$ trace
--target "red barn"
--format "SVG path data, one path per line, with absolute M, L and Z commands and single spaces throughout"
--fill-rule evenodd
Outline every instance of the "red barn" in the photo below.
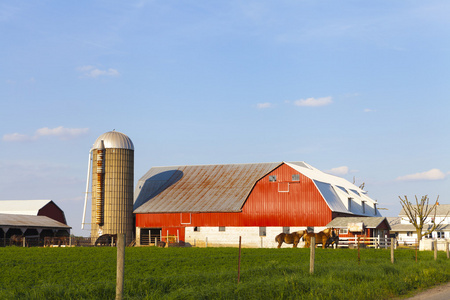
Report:
M 56 205 L 52 200 L 0 200 L 0 237 L 5 239 L 10 237 L 13 235 L 23 235 L 29 237 L 37 237 L 52 236 L 56 235 L 61 236 L 69 236 L 71 227 L 67 225 L 66 219 L 63 210 Z
M 376 206 L 377 202 L 368 197 L 366 192 L 344 179 L 322 172 L 303 162 L 282 162 L 276 163 L 237 164 L 163 167 L 152 167 L 139 181 L 135 192 L 134 211 L 136 218 L 136 235 L 138 244 L 154 243 L 154 239 L 185 242 L 194 245 L 232 246 L 237 244 L 240 236 L 244 245 L 250 247 L 276 247 L 274 237 L 281 232 L 291 232 L 312 227 L 321 231 L 333 218 L 349 216 L 381 216 Z

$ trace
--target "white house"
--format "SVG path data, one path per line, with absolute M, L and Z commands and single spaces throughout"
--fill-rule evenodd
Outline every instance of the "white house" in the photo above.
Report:
M 425 244 L 427 240 L 434 240 L 443 241 L 450 238 L 450 205 L 446 204 L 440 204 L 436 206 L 436 215 L 434 218 L 434 213 L 430 214 L 429 218 L 426 219 L 423 230 L 423 234 L 432 226 L 437 223 L 438 225 L 442 220 L 442 223 L 430 234 L 423 237 Z M 399 245 L 411 245 L 416 243 L 417 237 L 416 229 L 410 222 L 403 208 L 397 218 L 389 218 L 389 222 L 391 226 L 391 233 L 395 233 Z

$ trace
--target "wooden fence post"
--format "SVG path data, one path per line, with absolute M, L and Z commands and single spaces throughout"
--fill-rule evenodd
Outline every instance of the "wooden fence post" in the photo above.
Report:
M 357 245 L 358 261 L 358 266 L 360 263 L 360 238 L 358 235 L 357 241 Z
M 238 265 L 238 275 L 237 282 L 239 285 L 240 277 L 240 270 L 241 254 L 241 236 L 239 236 L 239 250 Z
M 447 240 L 445 244 L 446 244 L 446 249 L 447 259 L 449 259 L 450 258 L 449 249 L 449 241 Z
M 314 273 L 315 255 L 315 236 L 312 236 L 310 240 L 310 274 L 312 274 Z
M 122 300 L 123 298 L 124 282 L 124 276 L 125 254 L 125 234 L 122 233 L 117 235 L 117 258 L 116 291 L 116 300 Z
M 394 250 L 395 238 L 391 238 L 391 263 L 394 264 Z
M 436 238 L 433 242 L 434 248 L 434 260 L 437 260 L 437 240 Z
M 418 257 L 417 253 L 418 249 L 418 245 L 420 241 L 417 239 L 416 238 L 415 251 L 415 260 L 417 263 L 417 255 Z

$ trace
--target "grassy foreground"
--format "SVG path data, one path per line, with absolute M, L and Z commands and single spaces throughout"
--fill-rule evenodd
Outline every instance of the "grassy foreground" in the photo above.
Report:
M 432 252 L 420 252 L 416 263 L 414 250 L 401 249 L 395 252 L 395 264 L 390 263 L 390 250 L 361 249 L 359 265 L 357 258 L 357 250 L 345 249 L 316 249 L 315 274 L 309 275 L 309 249 L 242 249 L 240 283 L 237 284 L 238 248 L 146 248 L 126 248 L 125 277 L 125 299 L 386 299 L 391 297 L 404 295 L 414 290 L 428 287 L 450 281 L 450 260 L 446 258 L 445 252 L 439 252 L 436 262 Z M 31 248 L 8 247 L 0 249 L 0 299 L 115 299 L 116 248 L 102 248 Z

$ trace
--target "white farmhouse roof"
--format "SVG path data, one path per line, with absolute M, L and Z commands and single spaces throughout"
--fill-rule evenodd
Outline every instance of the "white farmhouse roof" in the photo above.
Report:
M 8 214 L 29 215 L 33 215 L 37 216 L 40 209 L 52 201 L 53 200 L 0 200 L 0 214 Z
M 376 208 L 377 202 L 369 197 L 365 191 L 346 180 L 346 179 L 323 172 L 315 168 L 304 162 L 285 162 L 285 163 L 313 181 L 332 211 L 337 212 L 347 213 L 364 216 L 381 217 L 380 212 Z

